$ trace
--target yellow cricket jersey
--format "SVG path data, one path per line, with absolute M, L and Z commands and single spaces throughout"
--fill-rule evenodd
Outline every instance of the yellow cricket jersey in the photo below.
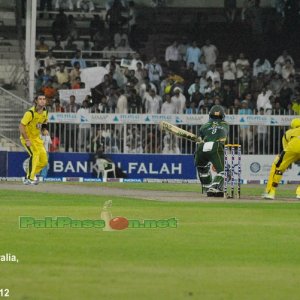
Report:
M 294 148 L 295 152 L 296 152 L 300 151 L 300 127 L 296 128 L 287 130 L 282 138 L 282 144 L 285 151 L 288 146 Z
M 35 106 L 33 106 L 27 111 L 25 113 L 21 121 L 21 122 L 25 127 L 26 125 L 26 132 L 29 138 L 29 139 L 33 139 L 40 138 L 42 124 L 47 123 L 48 119 L 48 111 L 45 109 L 40 113 L 37 112 Z M 22 135 L 20 139 L 23 139 Z

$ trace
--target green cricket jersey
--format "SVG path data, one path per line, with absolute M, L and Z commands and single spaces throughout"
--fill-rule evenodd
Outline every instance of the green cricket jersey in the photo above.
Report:
M 229 124 L 223 120 L 219 120 L 215 119 L 217 120 L 211 120 L 208 122 L 202 125 L 200 129 L 200 136 L 204 141 L 205 142 L 226 141 L 228 135 L 229 129 Z

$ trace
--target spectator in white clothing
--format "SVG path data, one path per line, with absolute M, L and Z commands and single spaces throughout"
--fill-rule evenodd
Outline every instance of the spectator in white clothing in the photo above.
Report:
M 253 134 L 251 126 L 247 125 L 240 125 L 239 132 L 241 143 L 245 152 L 245 153 L 252 154 L 253 152 Z M 247 100 L 243 100 L 241 103 L 241 107 L 238 111 L 238 114 L 241 115 L 252 115 L 253 113 L 251 109 L 249 108 L 249 104 Z
M 93 12 L 95 9 L 93 1 L 87 0 L 78 0 L 77 3 L 77 10 L 80 10 L 86 12 Z
M 270 75 L 271 71 L 272 71 L 272 67 L 268 59 L 264 58 L 259 58 L 255 60 L 253 64 L 253 76 L 256 77 L 257 77 L 259 73 L 261 73 L 265 75 Z
M 214 65 L 216 64 L 216 61 L 219 54 L 219 52 L 215 45 L 211 44 L 210 40 L 208 39 L 207 39 L 205 44 L 202 48 L 202 51 L 205 58 L 205 63 L 206 61 L 207 66 Z
M 258 153 L 265 154 L 267 154 L 268 136 L 268 127 L 264 125 L 253 126 L 255 127 L 256 131 L 255 133 L 257 138 L 256 147 L 258 149 Z M 262 108 L 256 113 L 259 115 L 264 115 L 265 113 L 264 109 Z
M 274 63 L 274 68 L 275 72 L 281 75 L 282 75 L 282 69 L 285 64 L 286 64 L 286 60 L 290 60 L 291 63 L 294 67 L 294 61 L 292 57 L 288 54 L 287 50 L 284 50 L 282 54 L 278 57 Z
M 220 74 L 216 69 L 216 68 L 215 64 L 211 64 L 213 65 L 210 65 L 209 70 L 206 74 L 206 79 L 211 78 L 212 82 L 219 81 L 221 84 L 221 79 Z
M 154 89 L 150 89 L 149 93 L 146 92 L 144 96 L 144 98 L 145 112 L 149 114 L 159 114 L 161 110 L 162 100 L 162 98 L 158 95 L 157 95 L 155 90 Z
M 78 116 L 79 114 L 80 116 L 81 123 L 79 125 L 78 146 L 79 151 L 83 151 L 86 152 L 87 150 L 87 146 L 90 135 L 91 125 L 92 124 L 88 123 L 88 117 L 90 113 L 89 110 L 88 106 L 88 102 L 87 100 L 83 100 L 81 108 L 77 111 Z
M 136 71 L 137 69 L 138 71 L 138 63 L 139 65 L 140 63 L 140 67 L 139 69 L 142 69 L 143 71 L 143 73 L 145 73 L 144 68 L 144 64 L 142 60 L 140 58 L 140 54 L 137 52 L 131 54 L 132 58 L 129 69 L 132 70 L 132 69 Z
M 160 83 L 160 78 L 162 77 L 163 73 L 161 65 L 158 63 L 157 62 L 157 58 L 154 56 L 151 60 L 145 67 L 148 73 L 149 80 L 156 85 L 157 89 L 159 89 Z
M 249 69 L 250 68 L 250 64 L 248 59 L 246 58 L 245 57 L 244 53 L 240 53 L 239 56 L 239 57 L 236 61 L 236 68 L 237 72 L 236 75 L 237 79 L 239 79 L 243 77 L 244 73 L 244 71 Z
M 206 63 L 205 62 L 205 57 L 202 55 L 200 58 L 200 60 L 194 68 L 197 73 L 198 76 L 205 76 L 206 72 L 208 71 L 208 67 Z
M 162 153 L 165 154 L 179 154 L 181 153 L 178 145 L 178 139 L 176 136 L 172 135 L 171 136 L 169 132 L 166 132 L 163 138 L 163 148 Z
M 232 55 L 229 55 L 227 61 L 224 61 L 222 65 L 224 83 L 226 83 L 232 87 L 234 85 L 236 77 L 236 66 L 233 60 L 233 59 Z
M 173 71 L 175 74 L 178 70 L 179 66 L 179 60 L 180 58 L 178 49 L 178 45 L 177 41 L 174 41 L 171 45 L 166 48 L 165 55 L 165 60 L 169 69 Z
M 56 58 L 53 55 L 53 51 L 51 50 L 48 51 L 48 55 L 45 59 L 44 64 L 45 68 L 49 67 L 51 71 L 50 74 L 52 76 L 54 76 L 56 74 L 57 62 Z
M 174 88 L 174 96 L 172 96 L 171 100 L 174 105 L 176 109 L 176 113 L 179 114 L 183 114 L 186 107 L 186 98 L 182 92 L 182 91 L 179 87 L 175 87 L 177 88 Z
M 176 108 L 174 104 L 171 100 L 171 95 L 169 94 L 165 94 L 164 96 L 165 100 L 163 104 L 162 105 L 161 110 L 161 114 L 175 114 L 176 112 Z
M 155 85 L 154 84 L 150 82 L 148 77 L 144 77 L 143 82 L 141 82 L 139 88 L 138 93 L 141 98 L 144 99 L 145 94 L 148 93 L 149 93 L 150 89 L 156 90 L 155 91 L 155 93 L 157 93 L 157 89 Z
M 119 90 L 118 92 L 117 90 L 118 101 L 117 99 L 116 111 L 114 112 L 119 113 L 127 114 L 128 112 L 128 102 L 127 98 L 124 93 L 124 90 Z
M 289 80 L 289 79 L 291 75 L 295 75 L 295 69 L 293 65 L 291 60 L 290 59 L 286 59 L 285 63 L 282 67 L 282 69 L 281 74 L 282 72 L 282 78 L 288 80 Z
M 272 91 L 265 86 L 262 88 L 262 92 L 258 95 L 257 100 L 256 107 L 258 112 L 262 107 L 265 111 L 265 113 L 268 109 L 272 108 L 271 101 L 270 103 L 270 98 L 272 95 Z

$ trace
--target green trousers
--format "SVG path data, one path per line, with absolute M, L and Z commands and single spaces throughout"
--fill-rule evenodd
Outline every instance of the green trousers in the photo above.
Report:
M 221 142 L 214 142 L 212 149 L 209 151 L 203 151 L 204 145 L 206 143 L 199 143 L 196 151 L 194 155 L 195 166 L 198 167 L 203 167 L 207 165 L 208 163 L 212 163 L 217 173 L 223 172 L 224 170 L 224 144 Z

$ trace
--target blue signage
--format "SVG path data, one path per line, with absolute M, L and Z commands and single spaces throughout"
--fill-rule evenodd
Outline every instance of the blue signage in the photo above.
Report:
M 117 174 L 123 174 L 123 178 L 130 179 L 154 178 L 161 179 L 196 179 L 196 172 L 192 155 L 180 155 L 128 154 L 113 154 L 106 157 L 114 162 L 117 168 Z M 49 153 L 49 166 L 48 177 L 52 178 L 59 177 L 72 177 L 97 178 L 97 166 L 93 158 L 93 154 L 85 153 Z M 21 177 L 25 175 L 26 161 L 28 155 L 26 152 L 7 152 L 7 177 Z

